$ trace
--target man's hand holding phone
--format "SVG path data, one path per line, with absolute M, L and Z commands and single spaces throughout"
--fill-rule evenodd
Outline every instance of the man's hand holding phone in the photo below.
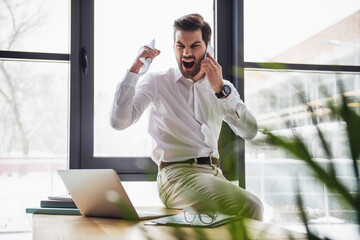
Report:
M 222 90 L 223 82 L 222 68 L 212 56 L 211 56 L 209 46 L 212 48 L 210 44 L 209 44 L 207 48 L 206 54 L 204 58 L 201 63 L 201 71 L 205 73 L 210 85 L 216 94 Z M 213 49 L 212 52 L 213 54 Z

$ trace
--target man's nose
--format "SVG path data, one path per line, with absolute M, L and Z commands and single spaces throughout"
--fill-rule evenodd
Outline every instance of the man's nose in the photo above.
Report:
M 192 56 L 192 53 L 191 48 L 187 47 L 184 49 L 184 54 L 182 55 L 187 56 Z

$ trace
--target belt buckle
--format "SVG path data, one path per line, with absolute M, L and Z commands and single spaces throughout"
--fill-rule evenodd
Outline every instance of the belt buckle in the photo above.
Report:
M 199 158 L 194 158 L 194 162 L 195 164 L 199 164 L 198 159 Z M 210 157 L 208 157 L 210 164 L 211 165 L 213 165 L 212 158 Z

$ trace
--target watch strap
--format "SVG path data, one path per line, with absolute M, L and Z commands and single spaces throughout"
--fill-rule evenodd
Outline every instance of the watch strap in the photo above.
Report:
M 221 98 L 225 96 L 223 89 L 218 93 L 215 93 L 215 94 L 217 98 Z
M 218 93 L 215 93 L 216 97 L 220 99 L 221 98 L 226 97 L 231 93 L 231 89 L 230 86 L 229 86 L 225 84 L 222 86 L 222 90 Z M 227 87 L 227 92 L 226 90 Z

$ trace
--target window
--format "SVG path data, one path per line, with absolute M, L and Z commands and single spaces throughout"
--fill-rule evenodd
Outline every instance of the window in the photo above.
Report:
M 304 100 L 313 107 L 319 126 L 324 132 L 326 140 L 331 144 L 338 177 L 350 187 L 351 191 L 356 192 L 353 175 L 350 171 L 350 155 L 345 136 L 343 123 L 333 120 L 325 103 L 327 97 L 336 96 L 339 92 L 337 82 L 343 83 L 345 94 L 352 96 L 351 106 L 359 113 L 360 67 L 359 59 L 360 55 L 360 4 L 356 1 L 294 1 L 290 2 L 278 0 L 271 1 L 247 0 L 244 4 L 244 83 L 246 104 L 256 116 L 260 128 L 268 128 L 283 136 L 291 135 L 294 130 L 306 140 L 307 146 L 312 152 L 316 160 L 326 167 L 328 162 L 318 140 L 309 114 L 305 106 Z M 265 220 L 285 224 L 300 222 L 295 200 L 295 181 L 298 179 L 304 201 L 309 212 L 310 222 L 333 223 L 337 221 L 355 221 L 356 217 L 355 213 L 340 205 L 336 199 L 312 174 L 304 162 L 298 160 L 281 150 L 264 144 L 257 145 L 250 141 L 246 145 L 246 185 L 248 190 L 256 193 L 265 205 Z M 261 133 L 255 139 L 260 142 L 264 137 Z
M 122 2 L 109 0 L 107 1 L 94 1 L 93 9 L 83 10 L 90 15 L 84 22 L 85 29 L 83 41 L 87 50 L 89 62 L 89 73 L 81 76 L 89 84 L 81 86 L 82 92 L 87 96 L 82 99 L 84 103 L 81 107 L 82 114 L 81 158 L 74 161 L 77 168 L 115 168 L 123 180 L 127 180 L 143 178 L 144 180 L 153 179 L 157 171 L 157 166 L 150 160 L 151 146 L 152 142 L 147 132 L 148 113 L 144 114 L 140 121 L 128 129 L 121 131 L 113 130 L 108 121 L 116 86 L 121 80 L 125 72 L 131 65 L 140 47 L 155 39 L 157 48 L 161 49 L 161 54 L 151 65 L 150 71 L 163 70 L 176 64 L 173 49 L 173 22 L 176 18 L 189 13 L 198 12 L 202 14 L 209 23 L 213 23 L 213 0 L 191 1 L 183 1 L 180 6 L 174 7 L 172 2 L 162 0 L 152 1 L 140 1 Z M 149 10 L 152 12 L 151 16 L 146 17 Z M 87 2 L 88 8 L 92 4 Z M 94 38 L 94 42 L 91 42 L 90 38 Z M 92 56 L 92 47 L 94 51 Z
M 54 194 L 64 194 L 65 190 L 55 170 L 67 168 L 68 160 L 69 75 L 70 71 L 69 56 L 69 1 L 31 0 L 18 0 L 16 1 L 0 1 L 1 34 L 0 39 L 0 126 L 1 137 L 0 146 L 0 206 L 7 206 L 2 208 L 0 216 L 0 233 L 31 231 L 31 216 L 25 214 L 25 207 L 39 206 L 40 200 Z
M 94 100 L 94 157 L 150 157 L 152 141 L 147 131 L 148 121 L 148 112 L 146 112 L 138 122 L 124 131 L 115 131 L 109 124 L 109 114 L 112 104 L 116 86 L 122 79 L 122 77 L 133 62 L 140 47 L 149 43 L 154 39 L 156 47 L 162 51 L 151 65 L 150 71 L 161 71 L 177 65 L 173 51 L 173 21 L 177 18 L 189 13 L 198 12 L 213 26 L 213 5 L 212 0 L 190 1 L 183 1 L 178 6 L 174 7 L 173 2 L 164 0 L 149 1 L 145 0 L 130 1 L 125 3 L 113 0 L 95 1 L 95 57 L 95 72 L 94 81 L 95 85 Z

